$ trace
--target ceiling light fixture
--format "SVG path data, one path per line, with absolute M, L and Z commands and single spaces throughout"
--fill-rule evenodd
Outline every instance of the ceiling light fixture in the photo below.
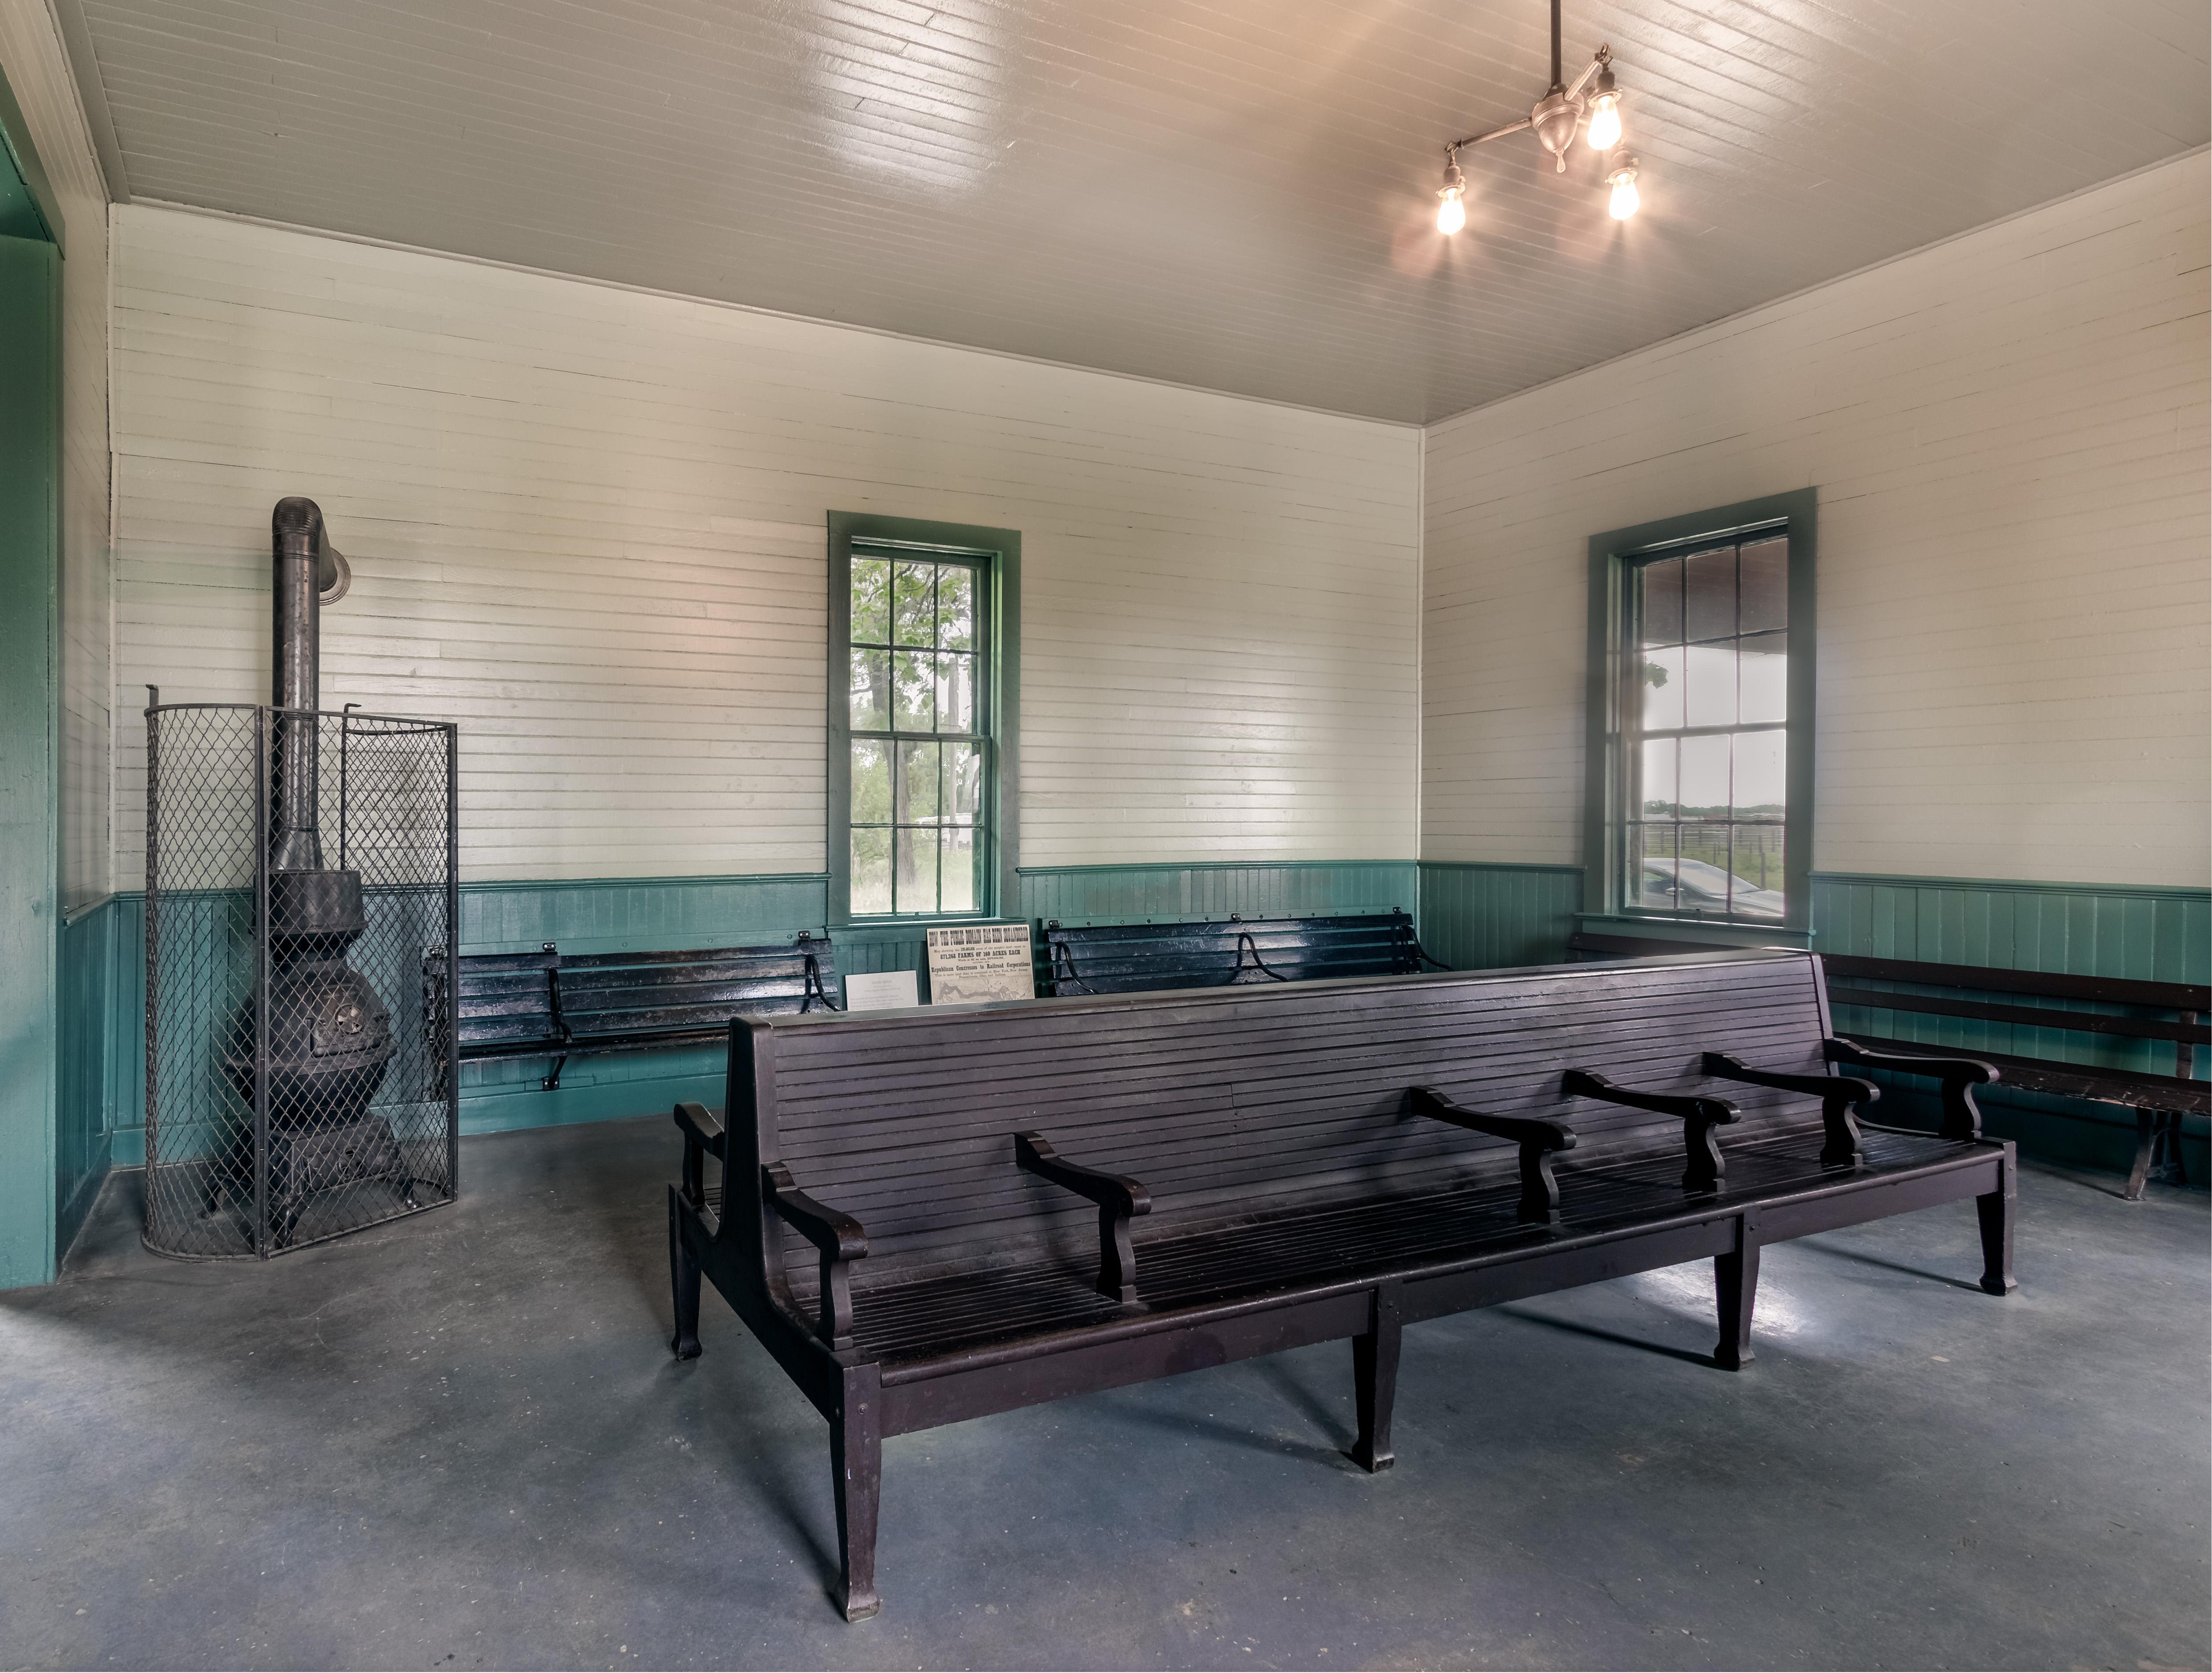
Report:
M 1612 68 L 1609 46 L 1601 45 L 1571 88 L 1563 82 L 1561 65 L 1561 0 L 1551 0 L 1551 85 L 1528 118 L 1484 133 L 1452 142 L 1446 149 L 1445 182 L 1437 217 L 1438 231 L 1449 236 L 1465 226 L 1464 179 L 1456 160 L 1461 150 L 1524 131 L 1531 131 L 1555 161 L 1556 172 L 1565 173 L 1567 155 L 1588 118 L 1587 142 L 1595 150 L 1611 151 L 1623 138 L 1620 93 Z M 1625 221 L 1636 212 L 1639 201 L 1635 185 L 1638 163 L 1633 156 L 1615 159 L 1604 177 L 1611 190 L 1608 209 L 1613 218 Z

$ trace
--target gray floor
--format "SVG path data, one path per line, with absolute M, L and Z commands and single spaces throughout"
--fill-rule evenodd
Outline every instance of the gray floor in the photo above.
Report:
M 1708 1273 L 1687 1268 L 1412 1329 L 1404 1347 L 1394 1472 L 1368 1479 L 1337 1456 L 1352 1422 L 1347 1348 L 1335 1344 L 889 1442 L 878 1619 L 847 1627 L 823 1596 L 833 1539 L 823 1427 L 710 1293 L 702 1361 L 668 1357 L 663 1186 L 677 1148 L 664 1119 L 467 1141 L 462 1204 L 260 1267 L 185 1267 L 137 1248 L 134 1179 L 113 1180 L 62 1284 L 0 1296 L 0 1662 L 9 1665 L 1551 1666 L 2205 1666 L 2212 1656 L 2208 1594 L 2208 1214 L 2203 1193 L 2166 1189 L 2132 1207 L 2105 1179 L 2027 1171 L 2015 1297 L 1979 1294 L 1972 1211 L 1966 1204 L 1771 1250 L 1763 1273 L 1755 1366 L 1733 1377 L 1702 1363 L 1715 1333 Z

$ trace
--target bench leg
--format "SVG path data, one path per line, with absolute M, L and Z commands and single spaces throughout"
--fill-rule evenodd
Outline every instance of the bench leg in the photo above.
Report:
M 1370 1329 L 1352 1340 L 1358 1438 L 1348 1456 L 1370 1473 L 1378 1473 L 1394 1463 L 1390 1430 L 1400 1351 L 1401 1328 L 1397 1284 L 1381 1285 L 1372 1294 Z
M 2137 1140 L 2136 1153 L 2124 1194 L 2124 1201 L 2142 1202 L 2153 1159 L 2158 1132 L 2157 1113 L 2147 1109 L 2137 1109 Z
M 702 1287 L 702 1269 L 683 1243 L 678 1187 L 669 1187 L 670 1254 L 674 1324 L 672 1348 L 677 1359 L 687 1360 L 698 1358 L 702 1351 L 697 1335 Z
M 1985 1268 L 1979 1286 L 1990 1294 L 2003 1295 L 2018 1287 L 2012 1271 L 2017 1195 L 2017 1159 L 2015 1145 L 2008 1141 L 2003 1147 L 2000 1189 L 1975 1199 Z
M 1755 1225 L 1748 1214 L 1735 1220 L 1736 1250 L 1714 1258 L 1720 1338 L 1714 1354 L 1718 1367 L 1735 1372 L 1752 1361 L 1751 1331 L 1759 1264 L 1759 1249 Z
M 831 1418 L 831 1450 L 841 1573 L 832 1597 L 848 1622 L 874 1615 L 880 1608 L 874 1574 L 881 1462 L 879 1368 L 870 1364 L 844 1368 L 839 1411 Z

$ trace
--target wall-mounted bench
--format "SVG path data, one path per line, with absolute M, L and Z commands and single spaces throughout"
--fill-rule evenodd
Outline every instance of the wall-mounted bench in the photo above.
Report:
M 1919 1042 L 1847 1028 L 1843 1031 L 1870 1048 L 1908 1057 L 1940 1056 L 1965 1050 L 2001 1068 L 2007 1086 L 2130 1109 L 2136 1115 L 2137 1144 L 2124 1195 L 2138 1202 L 2154 1173 L 2172 1183 L 2186 1183 L 2179 1138 L 2182 1115 L 2212 1115 L 2212 1083 L 2194 1077 L 2197 1049 L 2212 1043 L 2212 987 L 1847 955 L 1824 955 L 1831 1003 L 1904 1016 L 1948 1018 L 2013 1029 L 2047 1030 L 2076 1048 L 2147 1043 L 2152 1051 L 2172 1050 L 2173 1074 L 2073 1062 L 2053 1055 Z M 1577 952 L 1607 957 L 1634 956 L 1659 947 L 1680 952 L 1708 951 L 1690 942 L 1656 944 L 1632 938 L 1577 934 L 1570 943 Z M 2063 1009 L 2033 1001 L 2051 1000 L 2125 1010 Z M 1940 1079 L 1940 1070 L 1922 1068 L 1904 1071 Z
M 1039 990 L 1047 996 L 1066 997 L 1176 989 L 1419 973 L 1422 967 L 1445 968 L 1420 949 L 1409 914 L 1397 909 L 1387 913 L 1251 920 L 1233 916 L 1224 922 L 1063 926 L 1057 919 L 1044 923 L 1045 969 Z
M 792 943 L 758 946 L 597 954 L 563 954 L 550 941 L 537 953 L 464 955 L 459 958 L 459 990 L 453 1009 L 459 1058 L 463 1062 L 540 1057 L 551 1059 L 541 1088 L 556 1090 L 566 1062 L 572 1056 L 720 1043 L 739 1011 L 800 1013 L 842 1007 L 842 991 L 830 940 L 803 934 Z M 447 961 L 439 950 L 426 955 L 422 967 L 430 1016 L 441 1015 Z M 437 1049 L 432 1058 L 442 1065 L 446 1054 Z
M 1900 1062 L 1829 1037 L 1819 964 L 1803 954 L 1747 952 L 1692 959 L 1071 998 L 975 1009 L 745 1018 L 732 1026 L 726 1122 L 699 1104 L 678 1105 L 684 1159 L 670 1201 L 675 1354 L 695 1357 L 703 1275 L 828 1420 L 842 1570 L 835 1597 L 849 1619 L 872 1614 L 882 1439 L 1332 1338 L 1352 1341 L 1359 1464 L 1387 1467 L 1401 1331 L 1418 1321 L 1650 1268 L 1712 1259 L 1719 1298 L 1721 1366 L 1747 1361 L 1760 1250 L 1766 1244 L 1969 1197 L 1978 1203 L 1984 1290 L 2009 1289 L 2015 1174 L 2011 1147 L 1980 1139 L 1971 1087 L 1994 1077 L 1984 1063 L 1948 1063 L 1941 1133 L 1893 1132 L 1856 1119 L 1878 1090 L 1831 1069 Z

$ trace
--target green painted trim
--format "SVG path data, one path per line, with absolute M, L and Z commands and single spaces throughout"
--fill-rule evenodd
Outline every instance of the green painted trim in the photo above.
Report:
M 1568 863 L 1462 861 L 1423 860 L 1418 862 L 1423 870 L 1447 871 L 1456 870 L 1486 873 L 1503 872 L 1523 872 L 1557 874 L 1581 874 L 1585 868 L 1579 864 Z
M 828 867 L 827 921 L 840 930 L 850 925 L 850 782 L 848 666 L 850 643 L 850 563 L 853 541 L 897 542 L 990 557 L 987 611 L 991 653 L 989 703 L 993 723 L 993 771 L 987 824 L 996 861 L 988 868 L 984 911 L 958 920 L 972 923 L 1000 913 L 1018 893 L 1020 623 L 1020 532 L 1016 531 L 870 514 L 831 511 L 827 514 L 828 557 L 827 715 L 825 858 Z
M 2010 879 L 1816 871 L 1811 874 L 1814 883 L 1883 887 L 2013 891 L 2042 894 L 2060 893 L 2090 893 L 2190 902 L 2212 901 L 2212 887 L 2198 885 L 2124 884 Z
M 52 242 L 0 236 L 0 1287 L 50 1281 L 56 1268 L 58 1191 L 60 877 L 58 625 L 61 398 L 59 252 Z
M 1281 871 L 1315 867 L 1334 868 L 1355 866 L 1410 866 L 1426 862 L 1400 859 L 1380 858 L 1369 860 L 1350 860 L 1279 861 L 1219 861 L 1184 862 L 1138 862 L 1124 865 L 1107 863 L 1020 867 L 1020 875 L 1026 877 L 1152 874 L 1193 873 L 1224 873 L 1264 869 Z
M 44 240 L 60 252 L 64 244 L 64 224 L 58 201 L 30 137 L 29 127 L 6 77 L 3 67 L 0 67 L 0 144 L 23 192 L 20 209 L 11 204 L 8 181 L 0 180 L 0 235 Z
M 1785 929 L 1810 932 L 1814 781 L 1813 757 L 1817 693 L 1817 488 L 1808 488 L 1595 535 L 1589 540 L 1589 588 L 1587 648 L 1584 830 L 1584 911 L 1593 916 L 1628 916 L 1618 897 L 1616 846 L 1624 812 L 1620 804 L 1621 716 L 1626 699 L 1621 686 L 1618 649 L 1626 617 L 1629 560 L 1652 550 L 1699 538 L 1743 533 L 1775 522 L 1786 525 L 1790 555 L 1785 838 Z M 1651 921 L 1692 928 L 1710 921 L 1656 917 Z

